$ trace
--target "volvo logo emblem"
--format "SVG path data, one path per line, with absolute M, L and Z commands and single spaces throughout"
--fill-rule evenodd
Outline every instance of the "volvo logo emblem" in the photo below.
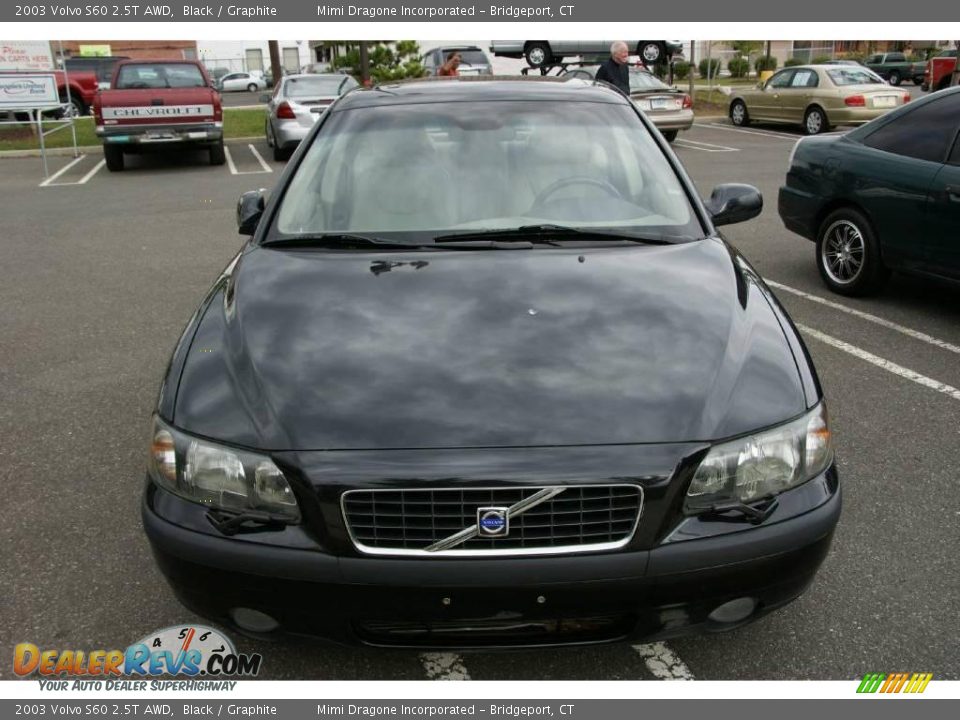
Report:
M 484 507 L 477 510 L 477 524 L 478 532 L 481 537 L 503 537 L 508 535 L 509 531 L 509 509 L 505 507 Z

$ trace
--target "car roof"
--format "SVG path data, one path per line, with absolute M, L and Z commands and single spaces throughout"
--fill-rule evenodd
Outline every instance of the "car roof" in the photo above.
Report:
M 295 74 L 283 75 L 283 82 L 293 79 L 314 78 L 336 78 L 341 80 L 350 76 L 342 73 L 299 73 Z
M 355 90 L 343 97 L 336 105 L 336 111 L 364 107 L 474 101 L 510 101 L 521 100 L 544 101 L 573 101 L 616 104 L 629 104 L 628 99 L 616 91 L 602 84 L 576 78 L 554 77 L 493 76 L 468 76 L 429 78 L 380 84 L 371 88 Z

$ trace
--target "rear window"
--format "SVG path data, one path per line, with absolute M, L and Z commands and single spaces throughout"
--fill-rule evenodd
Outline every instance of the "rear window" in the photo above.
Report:
M 119 89 L 132 89 L 185 88 L 204 87 L 206 83 L 200 70 L 196 65 L 181 63 L 152 63 L 146 64 L 127 65 L 120 69 L 115 87 Z
M 844 66 L 828 70 L 827 73 L 834 85 L 839 86 L 843 86 L 873 84 L 884 84 L 884 80 L 868 69 L 864 68 L 849 66 Z
M 462 63 L 472 65 L 488 65 L 489 61 L 483 52 L 478 50 L 465 50 L 457 52 L 460 54 Z M 446 56 L 444 53 L 444 60 Z
M 285 96 L 291 98 L 304 98 L 337 96 L 358 85 L 352 77 L 345 75 L 336 76 L 318 76 L 298 78 L 290 78 L 286 80 L 284 87 Z
M 629 77 L 629 84 L 631 92 L 640 92 L 650 90 L 655 90 L 672 89 L 649 72 L 630 72 Z

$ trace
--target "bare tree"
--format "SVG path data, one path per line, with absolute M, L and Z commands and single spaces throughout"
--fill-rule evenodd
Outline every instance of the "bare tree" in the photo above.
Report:
M 954 43 L 958 51 L 957 57 L 951 79 L 950 86 L 956 86 L 960 85 L 960 40 L 954 41 Z

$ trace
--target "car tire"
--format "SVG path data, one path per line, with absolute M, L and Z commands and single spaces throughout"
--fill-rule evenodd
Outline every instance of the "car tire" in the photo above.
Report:
M 897 71 L 893 71 L 889 74 L 888 79 L 889 83 L 893 86 L 900 86 L 902 79 L 900 73 Z
M 923 76 L 915 76 L 913 79 L 913 84 L 916 86 L 922 86 L 923 82 Z
M 553 62 L 553 57 L 549 45 L 545 43 L 531 43 L 525 50 L 525 59 L 530 67 L 538 68 L 549 64 Z
M 873 294 L 880 290 L 890 274 L 882 260 L 879 243 L 867 218 L 854 208 L 841 208 L 829 214 L 819 227 L 816 244 L 816 262 L 822 279 L 831 291 L 845 296 L 861 296 Z
M 106 144 L 103 147 L 105 162 L 107 169 L 112 172 L 119 172 L 124 170 L 124 156 L 122 146 Z
M 247 86 L 247 90 L 252 93 L 256 92 L 258 90 L 258 86 L 256 84 L 252 83 Z
M 662 61 L 665 53 L 661 43 L 654 41 L 642 41 L 638 46 L 637 53 L 643 63 L 648 66 L 656 65 Z
M 672 143 L 678 138 L 679 130 L 674 129 L 672 130 L 666 130 L 662 132 L 664 137 L 668 143 Z
M 808 108 L 804 116 L 803 123 L 803 129 L 806 135 L 816 135 L 828 131 L 830 128 L 826 114 L 823 109 L 818 106 L 813 106 Z
M 749 114 L 746 106 L 743 101 L 738 99 L 732 102 L 729 109 L 729 116 L 732 124 L 739 127 L 743 127 L 750 124 Z
M 61 119 L 69 117 L 79 118 L 87 114 L 88 109 L 81 97 L 71 92 L 69 100 L 69 107 L 65 110 L 58 110 L 51 114 L 56 119 Z M 60 102 L 67 106 L 68 100 L 65 93 L 60 95 Z
M 221 141 L 209 147 L 209 162 L 211 166 L 219 166 L 225 164 L 226 160 L 225 148 L 222 139 Z

